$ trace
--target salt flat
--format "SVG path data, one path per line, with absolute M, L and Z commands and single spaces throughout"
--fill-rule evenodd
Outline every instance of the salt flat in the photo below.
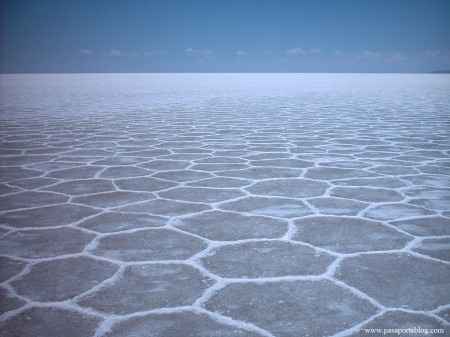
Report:
M 428 335 L 444 336 L 450 329 L 450 75 L 352 74 L 75 74 L 71 75 L 1 75 L 0 192 L 1 336 L 39 337 L 130 336 L 174 337 L 251 336 L 367 336 L 366 328 L 404 328 L 443 329 Z

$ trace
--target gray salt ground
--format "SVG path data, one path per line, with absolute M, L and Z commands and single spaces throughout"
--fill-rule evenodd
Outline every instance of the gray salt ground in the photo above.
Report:
M 0 332 L 1 337 L 129 337 L 149 335 L 153 337 L 325 337 L 364 336 L 364 328 L 412 328 L 441 329 L 450 334 L 450 108 L 450 77 L 445 75 L 267 75 L 108 75 L 108 87 L 100 75 L 62 75 L 57 79 L 44 75 L 2 75 L 0 109 Z

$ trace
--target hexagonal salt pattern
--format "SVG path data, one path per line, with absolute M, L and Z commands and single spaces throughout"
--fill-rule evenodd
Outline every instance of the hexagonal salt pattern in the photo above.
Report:
M 65 227 L 54 229 L 25 230 L 13 231 L 3 235 L 0 247 L 0 254 L 11 254 L 19 257 L 32 258 L 46 258 L 61 255 L 79 253 L 83 251 L 85 247 L 95 236 L 95 235 L 81 231 L 77 229 Z
M 414 313 L 397 310 L 389 311 L 374 319 L 358 328 L 356 332 L 349 335 L 349 336 L 354 337 L 364 336 L 369 334 L 377 337 L 386 336 L 386 334 L 394 334 L 398 336 L 416 335 L 421 336 L 435 336 L 444 335 L 448 329 L 448 326 L 437 318 L 424 315 L 420 313 Z
M 450 300 L 449 284 L 447 280 L 450 279 L 450 265 L 441 261 L 430 260 L 405 253 L 395 253 L 393 254 L 367 254 L 349 258 L 342 262 L 337 271 L 336 276 L 351 286 L 359 289 L 387 307 L 399 307 L 414 310 L 431 310 L 447 304 Z M 411 272 L 405 274 L 405 269 Z
M 105 337 L 144 336 L 151 331 L 151 337 L 208 337 L 212 336 L 231 337 L 260 337 L 260 334 L 238 327 L 234 327 L 217 321 L 202 313 L 195 313 L 187 311 L 169 313 L 151 314 L 122 321 L 117 324 L 109 331 L 105 335 Z
M 329 255 L 325 253 L 316 251 L 310 247 L 283 241 L 253 241 L 242 243 L 221 246 L 215 249 L 203 258 L 202 262 L 205 267 L 212 272 L 223 277 L 234 278 L 258 278 L 297 275 L 315 275 L 324 273 L 334 259 Z
M 262 283 L 251 283 L 231 284 L 209 299 L 206 304 L 206 308 L 237 320 L 251 322 L 277 336 L 283 337 L 316 335 L 321 336 L 330 336 L 342 330 L 348 329 L 356 322 L 361 322 L 367 319 L 378 310 L 367 300 L 360 298 L 347 289 L 338 286 L 327 280 L 307 281 L 286 281 Z
M 97 285 L 101 282 L 111 277 L 118 268 L 111 263 L 86 257 L 73 257 L 40 262 L 32 266 L 29 272 L 25 274 L 21 278 L 11 282 L 12 287 L 20 294 L 35 301 L 43 302 L 62 301 L 78 295 Z
M 407 108 L 400 106 L 396 97 L 377 90 L 363 97 L 352 91 L 352 104 L 345 103 L 348 96 L 338 90 L 336 96 L 292 75 L 296 86 L 279 97 L 280 80 L 272 79 L 277 88 L 265 95 L 243 92 L 240 84 L 195 101 L 187 88 L 174 81 L 169 89 L 158 80 L 158 98 L 150 90 L 129 96 L 129 92 L 99 92 L 98 109 L 89 100 L 69 111 L 50 99 L 43 107 L 35 97 L 32 109 L 17 102 L 1 106 L 0 158 L 0 335 L 8 337 L 131 337 L 137 336 L 168 337 L 323 337 L 368 336 L 364 329 L 417 327 L 450 331 L 450 150 L 448 98 L 430 90 L 430 94 L 412 95 Z M 396 89 L 411 93 L 407 80 Z M 175 93 L 176 101 L 167 100 L 164 91 Z M 86 92 L 78 97 L 95 97 Z M 124 104 L 123 97 L 133 97 Z
M 59 337 L 64 336 L 79 337 L 92 336 L 95 332 L 100 320 L 98 318 L 83 314 L 79 312 L 63 309 L 48 307 L 36 307 L 23 311 L 6 321 L 0 322 L 0 329 L 2 332 L 2 336 L 9 337 Z
M 27 303 L 23 300 L 15 296 L 10 293 L 4 288 L 0 288 L 0 315 L 2 315 L 7 312 L 10 311 L 18 309 L 23 306 Z
M 327 216 L 314 216 L 295 221 L 295 233 L 292 238 L 293 240 L 306 242 L 318 247 L 341 253 L 352 253 L 360 251 L 373 251 L 399 249 L 403 248 L 412 237 L 399 232 L 378 222 L 358 218 Z
M 173 260 L 183 260 L 206 248 L 206 244 L 201 240 L 195 237 L 188 236 L 188 235 L 167 229 L 160 229 L 156 228 L 154 229 L 142 230 L 129 233 L 117 234 L 113 234 L 101 237 L 92 252 L 93 254 L 111 259 L 115 259 L 125 261 Z
M 193 304 L 212 283 L 211 280 L 192 267 L 181 264 L 139 264 L 137 265 L 127 266 L 117 278 L 116 282 L 110 282 L 100 289 L 95 292 L 83 296 L 79 301 L 80 305 L 86 307 L 93 308 L 100 311 L 122 315 L 142 311 L 146 311 L 163 307 L 172 307 L 187 306 Z

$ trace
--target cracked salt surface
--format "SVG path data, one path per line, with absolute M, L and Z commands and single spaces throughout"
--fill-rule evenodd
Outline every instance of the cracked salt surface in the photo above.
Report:
M 450 202 L 450 120 L 450 77 L 443 75 L 267 75 L 122 75 L 1 75 L 0 184 L 0 327 L 2 336 L 66 337 L 118 337 L 150 335 L 154 337 L 238 337 L 361 336 L 361 328 L 442 328 L 450 332 Z

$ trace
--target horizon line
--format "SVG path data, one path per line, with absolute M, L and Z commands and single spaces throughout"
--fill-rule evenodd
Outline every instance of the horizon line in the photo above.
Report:
M 43 75 L 50 74 L 48 75 L 81 74 L 433 74 L 435 75 L 450 74 L 450 71 L 443 71 L 403 72 L 369 72 L 371 71 L 363 72 L 337 72 L 339 71 L 331 72 L 322 71 L 316 72 L 256 72 L 252 71 L 246 72 L 216 72 L 212 71 L 198 72 L 155 72 L 92 72 L 0 72 L 0 75 Z

